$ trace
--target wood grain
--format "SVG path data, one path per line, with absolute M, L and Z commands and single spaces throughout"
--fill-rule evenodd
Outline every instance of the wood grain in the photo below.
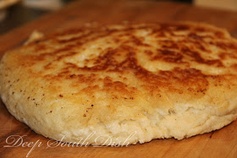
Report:
M 130 158 L 145 157 L 149 158 L 158 157 L 163 157 L 167 158 L 174 157 L 188 157 L 193 158 L 197 157 L 220 158 L 224 157 L 237 158 L 237 121 L 222 129 L 208 134 L 204 134 L 180 141 L 172 139 L 164 140 L 155 140 L 145 144 L 139 145 L 134 145 L 126 147 L 86 147 L 67 145 L 60 142 L 56 143 L 33 132 L 25 125 L 19 122 L 10 115 L 3 104 L 4 103 L 0 103 L 0 157 L 4 158 L 21 157 L 42 157 L 46 158 L 51 157 L 70 157 L 95 158 L 126 157 Z M 207 9 L 179 3 L 173 3 L 149 1 L 90 1 L 86 1 L 77 1 L 67 6 L 61 10 L 43 17 L 14 30 L 7 34 L 0 36 L 0 55 L 9 50 L 19 46 L 24 42 L 33 30 L 38 30 L 48 34 L 59 30 L 77 26 L 90 22 L 96 22 L 104 24 L 119 23 L 123 21 L 140 22 L 160 22 L 183 21 L 187 21 L 206 22 L 221 27 L 226 28 L 233 36 L 237 37 L 237 12 L 232 12 Z M 20 138 L 14 147 L 7 147 L 15 137 L 15 141 Z

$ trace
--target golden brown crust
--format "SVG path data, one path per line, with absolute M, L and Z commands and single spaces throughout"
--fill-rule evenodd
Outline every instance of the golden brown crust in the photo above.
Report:
M 203 24 L 182 23 L 170 24 L 154 24 L 129 24 L 109 26 L 93 26 L 69 30 L 45 37 L 39 41 L 28 44 L 6 54 L 1 61 L 0 91 L 3 99 L 12 114 L 29 125 L 38 132 L 48 137 L 58 139 L 62 135 L 67 135 L 67 141 L 76 140 L 71 137 L 84 136 L 79 129 L 86 131 L 98 128 L 97 132 L 124 140 L 129 134 L 129 128 L 134 128 L 141 132 L 131 143 L 148 141 L 154 138 L 166 138 L 173 137 L 180 139 L 220 128 L 236 118 L 237 103 L 234 97 L 237 87 L 237 52 L 237 42 L 225 31 L 216 27 Z M 49 127 L 53 122 L 59 125 L 54 130 Z M 35 112 L 31 114 L 26 112 L 26 107 Z M 35 125 L 35 121 L 40 121 L 42 127 Z M 91 144 L 101 144 L 95 142 L 91 139 Z M 58 118 L 58 122 L 52 121 L 53 118 Z M 150 124 L 145 127 L 144 120 Z M 174 128 L 182 129 L 180 133 Z M 172 122 L 181 119 L 177 124 Z M 28 121 L 33 117 L 34 121 Z M 122 135 L 126 129 L 128 132 Z M 203 116 L 199 118 L 200 112 Z M 190 119 L 194 122 L 186 121 Z M 189 127 L 194 129 L 189 131 Z M 128 121 L 134 121 L 134 124 Z M 114 131 L 115 127 L 118 132 Z
M 236 60 L 237 56 L 233 52 L 237 51 L 237 45 L 235 40 L 230 38 L 227 32 L 207 25 L 195 25 L 184 23 L 186 24 L 158 24 L 122 26 L 107 28 L 92 28 L 68 30 L 50 37 L 44 41 L 37 44 L 31 44 L 25 47 L 32 50 L 38 54 L 20 54 L 19 59 L 19 65 L 29 66 L 43 62 L 47 59 L 52 60 L 39 69 L 38 74 L 45 74 L 48 70 L 50 74 L 44 75 L 47 79 L 58 80 L 66 78 L 77 79 L 78 84 L 83 83 L 90 85 L 98 79 L 96 73 L 101 72 L 116 73 L 122 75 L 129 72 L 134 73 L 135 77 L 141 81 L 148 91 L 155 91 L 160 88 L 153 85 L 159 85 L 159 87 L 165 87 L 168 85 L 173 86 L 169 89 L 182 89 L 187 85 L 189 92 L 205 93 L 208 86 L 207 76 L 216 75 L 212 72 L 208 72 L 209 67 L 217 71 L 224 71 L 224 76 L 226 71 L 236 72 L 236 63 L 231 63 L 231 60 Z M 83 61 L 82 65 L 75 62 L 70 62 L 70 58 L 79 58 L 83 52 L 78 52 L 86 49 L 87 44 L 108 37 L 109 41 L 105 39 L 105 46 L 98 46 L 92 50 L 102 53 L 97 56 L 93 57 L 93 54 Z M 103 86 L 106 89 L 116 88 L 118 81 L 108 83 Z M 140 35 L 136 36 L 136 31 L 147 31 L 145 36 Z M 155 67 L 156 63 L 170 66 L 162 68 Z M 146 36 L 152 40 L 151 43 L 145 41 Z M 51 70 L 53 71 L 58 66 L 58 71 L 51 74 Z M 83 75 L 85 71 L 93 74 L 88 76 L 88 74 Z M 103 82 L 107 81 L 109 77 L 104 77 Z M 53 45 L 60 46 L 59 48 L 54 48 Z M 144 59 L 145 64 L 139 60 Z M 148 68 L 143 66 L 148 64 Z M 123 86 L 119 86 L 121 91 Z M 169 84 L 172 80 L 173 84 Z

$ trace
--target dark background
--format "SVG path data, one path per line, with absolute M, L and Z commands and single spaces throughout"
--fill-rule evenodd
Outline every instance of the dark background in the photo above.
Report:
M 0 35 L 4 34 L 11 30 L 24 24 L 38 18 L 39 17 L 48 13 L 52 12 L 53 11 L 39 9 L 31 8 L 23 6 L 21 3 L 19 3 L 7 9 L 7 14 L 4 20 L 0 21 Z M 183 3 L 192 3 L 192 0 L 154 0 L 157 1 L 173 1 Z M 62 0 L 64 5 L 76 0 Z

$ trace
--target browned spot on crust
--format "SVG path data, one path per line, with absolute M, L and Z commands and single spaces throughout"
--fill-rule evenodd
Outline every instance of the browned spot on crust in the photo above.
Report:
M 62 79 L 73 80 L 72 85 L 81 84 L 85 84 L 84 91 L 91 91 L 102 87 L 107 90 L 129 94 L 134 90 L 132 86 L 128 86 L 126 79 L 118 76 L 126 76 L 127 73 L 135 78 L 139 80 L 139 86 L 145 87 L 152 91 L 158 91 L 162 87 L 168 89 L 177 90 L 179 94 L 186 90 L 192 93 L 205 93 L 208 86 L 207 77 L 213 74 L 204 73 L 195 65 L 199 66 L 219 68 L 225 68 L 226 66 L 222 61 L 232 58 L 236 59 L 237 55 L 232 53 L 226 53 L 227 48 L 229 52 L 236 52 L 237 48 L 237 43 L 230 40 L 224 40 L 229 38 L 224 31 L 209 27 L 197 26 L 186 24 L 148 24 L 146 25 L 129 25 L 117 27 L 98 27 L 75 29 L 56 34 L 45 39 L 45 41 L 27 46 L 37 51 L 35 54 L 25 55 L 22 63 L 34 66 L 38 62 L 44 61 L 42 68 L 38 68 L 39 73 L 45 75 L 47 79 Z M 152 64 L 159 62 L 167 63 L 174 66 L 171 68 L 163 69 L 158 66 Z M 151 63 L 152 71 L 143 65 L 147 63 Z M 46 73 L 52 69 L 55 73 Z M 233 63 L 230 67 L 237 69 Z M 147 61 L 142 63 L 143 59 Z M 180 90 L 182 87 L 187 88 Z

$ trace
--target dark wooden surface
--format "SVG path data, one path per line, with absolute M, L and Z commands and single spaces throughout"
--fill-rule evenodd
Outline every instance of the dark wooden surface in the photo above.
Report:
M 222 129 L 211 133 L 197 136 L 185 140 L 179 141 L 173 139 L 163 140 L 155 140 L 149 143 L 138 145 L 134 145 L 127 147 L 114 148 L 108 147 L 94 147 L 66 146 L 62 143 L 55 144 L 55 146 L 49 145 L 51 141 L 31 131 L 28 127 L 14 119 L 7 111 L 2 102 L 0 105 L 0 157 L 39 157 L 43 158 L 54 157 L 83 157 L 87 158 L 94 157 L 128 157 L 132 158 L 141 157 L 147 157 L 151 158 L 156 157 L 188 157 L 193 158 L 197 157 L 220 158 L 224 157 L 237 158 L 237 121 Z M 8 33 L 0 36 L 0 54 L 2 55 L 4 52 L 19 46 L 26 40 L 33 30 L 38 30 L 48 34 L 59 30 L 77 26 L 90 22 L 96 22 L 104 24 L 119 23 L 124 21 L 139 22 L 161 22 L 188 21 L 203 22 L 215 25 L 226 29 L 235 37 L 237 37 L 237 13 L 233 12 L 214 10 L 192 6 L 187 4 L 149 1 L 133 1 L 108 1 L 81 1 L 75 2 L 56 12 L 42 17 L 19 28 L 15 29 Z M 10 141 L 14 141 L 13 138 L 18 141 L 13 148 L 8 146 Z

